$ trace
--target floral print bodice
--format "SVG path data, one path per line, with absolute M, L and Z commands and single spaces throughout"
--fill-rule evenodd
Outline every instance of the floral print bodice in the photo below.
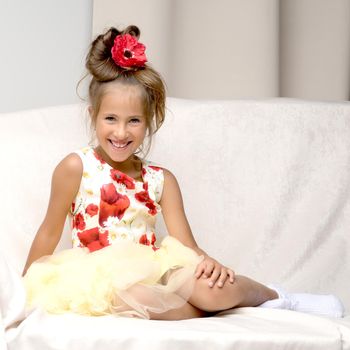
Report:
M 78 193 L 71 206 L 70 219 L 72 234 L 72 241 L 73 247 L 86 247 L 91 251 L 97 250 L 121 240 L 130 240 L 142 244 L 150 245 L 156 250 L 155 243 L 156 239 L 155 232 L 156 215 L 161 211 L 159 204 L 163 188 L 164 180 L 163 170 L 159 167 L 154 166 L 148 161 L 142 160 L 142 181 L 138 181 L 112 167 L 102 159 L 92 147 L 87 147 L 75 152 L 82 158 L 83 168 L 83 173 Z

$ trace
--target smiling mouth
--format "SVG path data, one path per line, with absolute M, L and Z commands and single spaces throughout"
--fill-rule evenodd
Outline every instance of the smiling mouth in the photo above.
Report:
M 127 148 L 127 146 L 133 141 L 124 142 L 122 143 L 114 141 L 110 139 L 109 140 L 109 141 L 113 147 L 114 148 L 121 150 Z

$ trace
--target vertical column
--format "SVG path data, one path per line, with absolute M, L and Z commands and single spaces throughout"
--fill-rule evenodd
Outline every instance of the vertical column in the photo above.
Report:
M 281 0 L 280 26 L 281 30 L 280 45 L 280 96 L 323 100 L 348 100 L 350 96 L 350 0 Z
M 135 0 L 131 2 L 119 0 L 99 0 L 94 2 L 93 34 L 97 34 L 111 25 L 123 27 L 131 23 L 139 26 L 142 33 L 142 39 L 149 47 L 147 53 L 150 61 L 164 76 L 168 86 L 170 96 L 189 98 L 258 98 L 278 96 L 278 52 L 279 0 L 222 0 L 214 2 L 210 0 Z
M 222 0 L 214 2 L 210 0 L 177 0 L 175 4 L 171 43 L 169 92 L 174 96 L 192 98 L 261 98 L 278 96 L 279 86 L 278 70 L 279 10 L 279 0 Z

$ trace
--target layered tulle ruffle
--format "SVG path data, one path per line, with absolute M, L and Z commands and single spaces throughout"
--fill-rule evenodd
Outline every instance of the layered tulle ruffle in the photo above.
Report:
M 162 242 L 158 250 L 154 251 L 151 246 L 142 245 L 131 241 L 121 241 L 97 251 L 90 253 L 87 248 L 75 248 L 64 250 L 53 255 L 44 257 L 32 264 L 24 278 L 28 296 L 28 307 L 39 306 L 51 313 L 59 313 L 72 312 L 87 315 L 100 315 L 111 314 L 149 318 L 149 312 L 160 313 L 183 306 L 191 295 L 195 281 L 194 274 L 196 267 L 202 258 L 191 249 L 183 245 L 173 237 L 168 236 Z

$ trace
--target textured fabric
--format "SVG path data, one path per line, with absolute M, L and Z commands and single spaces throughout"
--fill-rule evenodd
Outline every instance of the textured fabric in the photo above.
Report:
M 76 152 L 81 158 L 83 165 L 83 173 L 79 191 L 72 205 L 71 213 L 72 241 L 73 247 L 89 246 L 89 250 L 95 250 L 121 240 L 131 240 L 135 242 L 154 246 L 156 238 L 155 231 L 156 215 L 162 211 L 158 203 L 162 194 L 164 179 L 163 170 L 153 165 L 147 160 L 143 160 L 141 169 L 142 181 L 137 181 L 106 163 L 91 146 Z
M 350 308 L 350 297 L 348 283 L 350 272 L 350 103 L 331 103 L 285 99 L 254 101 L 198 101 L 169 99 L 168 104 L 168 115 L 154 142 L 153 152 L 147 157 L 174 171 L 182 190 L 186 210 L 192 230 L 200 246 L 209 253 L 240 274 L 246 275 L 265 284 L 278 283 L 289 292 L 334 294 L 342 300 L 348 313 Z
M 9 330 L 16 327 L 25 317 L 25 304 L 26 298 L 25 289 L 21 278 L 20 277 L 4 258 L 4 257 L 0 249 L 0 350 L 7 350 L 6 333 Z
M 149 312 L 160 313 L 183 306 L 191 295 L 194 284 L 194 274 L 197 264 L 203 259 L 192 250 L 184 246 L 174 238 L 166 237 L 155 252 L 152 247 L 127 240 L 115 242 L 109 246 L 94 252 L 89 252 L 87 248 L 76 248 L 65 250 L 41 259 L 31 265 L 24 278 L 25 285 L 28 296 L 28 305 L 40 307 L 51 313 L 58 313 L 72 312 L 84 315 L 98 316 L 108 314 L 113 314 L 121 316 L 149 318 Z
M 26 295 L 24 286 L 22 280 L 12 267 L 8 263 L 0 253 L 0 299 L 0 309 L 1 323 L 3 330 L 7 329 L 23 319 L 24 319 L 25 315 L 25 305 Z
M 137 350 L 141 349 L 150 350 L 178 349 L 211 350 L 215 349 L 226 350 L 278 350 L 287 349 L 310 350 L 350 350 L 350 319 L 337 322 L 327 318 L 323 318 L 287 310 L 275 310 L 255 308 L 241 308 L 222 313 L 215 317 L 177 321 L 159 321 L 124 318 L 117 318 L 109 316 L 95 317 L 86 317 L 71 314 L 59 315 L 48 315 L 38 311 L 32 314 L 23 324 L 7 333 L 7 337 L 9 350 L 35 350 L 40 349 L 51 350 L 81 349 L 88 350 L 102 349 L 107 350 Z
M 279 283 L 289 292 L 332 293 L 341 298 L 349 315 L 350 299 L 348 283 L 350 272 L 349 256 L 350 250 L 349 230 L 350 224 L 350 103 L 332 103 L 286 99 L 234 101 L 197 101 L 168 98 L 165 123 L 155 136 L 152 152 L 146 157 L 173 171 L 181 187 L 187 215 L 198 244 L 211 255 L 240 273 L 264 283 Z M 350 349 L 350 319 L 328 319 L 290 311 L 253 308 L 236 310 L 233 314 L 223 314 L 217 317 L 176 322 L 150 321 L 105 316 L 97 317 L 86 317 L 74 315 L 49 315 L 37 312 L 31 315 L 17 327 L 6 331 L 9 347 L 16 350 L 84 348 L 89 349 L 102 347 L 107 350 L 122 348 L 174 349 L 183 347 L 197 349 L 281 349 L 285 348 L 312 349 Z M 0 240 L 3 255 L 19 275 L 22 271 L 33 237 L 45 214 L 50 191 L 50 177 L 55 166 L 66 154 L 87 144 L 89 138 L 86 125 L 85 106 L 73 105 L 55 107 L 0 115 L 0 158 L 3 165 L 0 175 L 0 217 L 1 221 Z M 57 250 L 67 249 L 71 244 L 71 230 L 67 224 Z M 166 229 L 161 220 L 157 224 L 158 239 L 166 234 Z M 0 288 L 4 285 L 0 274 Z
M 194 275 L 196 267 L 203 257 L 199 257 L 196 252 L 184 246 L 176 238 L 166 237 L 158 249 L 155 244 L 155 217 L 161 210 L 159 203 L 163 187 L 163 170 L 144 161 L 141 169 L 142 181 L 137 181 L 106 163 L 93 148 L 89 147 L 77 152 L 82 159 L 83 171 L 80 187 L 71 208 L 71 217 L 73 249 L 64 250 L 53 255 L 44 257 L 31 265 L 24 278 L 30 307 L 39 306 L 52 313 L 74 312 L 85 315 L 102 315 L 110 313 L 119 315 L 149 318 L 149 312 L 160 313 L 183 306 L 191 295 L 195 280 Z

